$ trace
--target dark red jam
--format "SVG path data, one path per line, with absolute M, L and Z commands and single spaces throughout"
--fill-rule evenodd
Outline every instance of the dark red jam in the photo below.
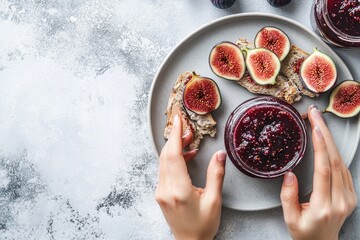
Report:
M 280 170 L 290 162 L 301 151 L 302 143 L 300 128 L 290 113 L 273 106 L 259 106 L 259 107 L 248 109 L 238 123 L 235 129 L 234 140 L 237 155 L 247 165 L 253 169 L 263 172 L 268 172 Z
M 312 23 L 314 28 L 319 35 L 326 41 L 337 46 L 344 47 L 360 47 L 360 0 L 316 0 L 313 7 L 314 12 L 312 15 Z
M 328 0 L 327 5 L 328 13 L 331 20 L 335 27 L 340 30 L 344 33 L 353 36 L 360 36 L 360 0 Z
M 230 115 L 225 128 L 225 144 L 229 157 L 237 168 L 244 173 L 252 177 L 269 178 L 273 178 L 281 176 L 287 171 L 292 169 L 299 163 L 302 158 L 306 148 L 306 134 L 305 123 L 296 109 L 284 101 L 271 97 L 258 97 L 249 100 L 239 105 Z
M 293 64 L 293 71 L 298 74 L 300 73 L 300 70 L 301 66 L 305 59 L 304 57 L 297 59 Z

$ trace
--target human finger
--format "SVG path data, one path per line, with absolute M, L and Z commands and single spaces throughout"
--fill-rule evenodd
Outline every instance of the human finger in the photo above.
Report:
M 341 194 L 344 188 L 344 182 L 343 178 L 344 178 L 342 171 L 344 164 L 342 159 L 337 149 L 337 147 L 327 126 L 323 119 L 320 111 L 314 106 L 310 111 L 310 120 L 312 121 L 313 125 L 318 126 L 325 142 L 329 160 L 330 164 L 331 173 L 331 191 L 332 197 L 337 198 L 342 196 Z
M 313 192 L 311 196 L 311 201 L 318 206 L 322 206 L 324 202 L 328 203 L 331 202 L 331 170 L 327 148 L 325 141 L 320 128 L 316 125 L 313 129 L 312 134 L 314 153 L 314 165 L 313 188 Z
M 316 106 L 312 105 L 311 107 L 310 105 L 309 117 L 310 123 L 312 123 L 315 125 L 319 126 L 324 137 L 327 147 L 328 147 L 329 155 L 334 157 L 339 158 L 340 154 L 339 155 L 338 149 L 335 143 L 331 133 L 326 124 L 324 120 L 321 112 Z
M 347 217 L 351 214 L 357 205 L 357 198 L 355 190 L 353 184 L 353 180 L 350 172 L 349 169 L 346 168 L 347 177 L 348 181 L 347 191 L 344 191 L 345 199 L 346 202 L 348 207 L 346 208 L 347 210 Z
M 166 153 L 166 146 L 167 142 L 166 142 L 161 151 L 159 158 L 159 166 L 158 177 L 158 181 L 157 186 L 161 188 L 166 181 L 167 174 L 165 173 L 167 172 L 166 161 L 163 159 L 167 158 L 165 157 Z
M 326 143 L 327 149 L 329 156 L 330 163 L 331 169 L 331 184 L 333 196 L 337 197 L 342 190 L 344 186 L 344 178 L 347 176 L 343 176 L 344 163 L 338 151 L 337 147 L 331 134 L 326 124 L 323 119 L 320 111 L 315 107 L 311 109 L 311 118 L 315 124 L 319 127 Z
M 355 190 L 352 177 L 351 173 L 349 169 L 347 169 L 347 173 L 349 185 L 349 189 L 354 193 L 355 193 Z
M 285 173 L 283 182 L 281 190 L 280 197 L 282 205 L 284 218 L 287 225 L 290 226 L 296 224 L 297 224 L 301 214 L 300 206 L 298 198 L 298 182 L 296 177 L 294 173 L 290 172 L 286 172 L 288 173 Z
M 348 190 L 350 190 L 350 182 L 349 182 L 350 180 L 348 174 L 348 169 L 345 165 L 344 163 L 341 170 L 343 179 L 344 187 Z
M 183 189 L 184 185 L 191 185 L 191 182 L 188 173 L 186 164 L 183 157 L 182 150 L 182 143 L 181 139 L 182 133 L 182 124 L 180 119 L 178 115 L 175 115 L 172 130 L 168 141 L 166 145 L 164 160 L 165 161 L 167 178 L 170 180 L 171 186 L 179 189 Z
M 184 148 L 190 144 L 192 142 L 193 138 L 193 132 L 192 134 L 191 130 L 186 130 L 186 131 L 182 137 L 182 148 Z
M 207 198 L 215 201 L 216 200 L 220 199 L 221 201 L 222 193 L 222 189 L 225 172 L 225 170 L 226 152 L 221 150 L 220 150 L 213 155 L 208 167 L 205 191 L 206 195 Z
M 186 162 L 190 161 L 191 160 L 195 157 L 198 152 L 198 149 L 193 149 L 187 152 L 183 153 L 183 156 Z
M 179 116 L 176 114 L 174 117 L 173 124 L 169 137 L 169 138 L 165 146 L 168 153 L 170 151 L 171 153 L 181 155 L 183 147 L 182 146 L 182 122 Z

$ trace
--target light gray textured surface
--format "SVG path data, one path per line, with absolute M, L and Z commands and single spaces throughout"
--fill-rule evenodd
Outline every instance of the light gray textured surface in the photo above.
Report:
M 153 197 L 156 183 L 158 165 L 149 141 L 146 111 L 149 89 L 156 70 L 175 44 L 197 28 L 219 17 L 235 13 L 255 11 L 273 13 L 294 19 L 310 27 L 310 10 L 312 1 L 293 0 L 289 6 L 279 9 L 271 7 L 266 0 L 238 0 L 232 8 L 225 10 L 215 9 L 208 0 L 160 1 L 156 0 L 90 1 L 58 1 L 54 0 L 14 1 L 0 0 L 0 229 L 0 239 L 171 239 L 171 233 Z M 218 239 L 289 239 L 280 208 L 255 212 L 242 212 L 224 208 Z M 360 213 L 358 207 L 341 230 L 341 239 L 360 239 L 359 221 Z M 356 79 L 360 79 L 360 51 L 336 50 L 348 65 Z M 351 167 L 357 191 L 359 192 L 360 156 L 359 149 Z

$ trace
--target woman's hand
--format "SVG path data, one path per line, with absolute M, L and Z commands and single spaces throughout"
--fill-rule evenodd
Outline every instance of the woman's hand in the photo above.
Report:
M 221 211 L 222 195 L 222 188 L 225 171 L 226 152 L 220 151 L 214 154 L 209 165 L 207 173 L 207 183 L 204 189 L 193 186 L 187 170 L 186 162 L 195 156 L 196 151 L 183 152 L 184 147 L 191 143 L 192 139 L 192 133 L 188 132 L 183 135 L 180 118 L 176 115 L 174 119 L 174 124 L 169 139 L 161 151 L 158 184 L 156 191 L 156 199 L 159 204 L 168 223 L 176 239 L 213 239 L 219 227 Z
M 329 240 L 338 239 L 339 231 L 345 220 L 352 212 L 357 204 L 357 200 L 351 175 L 344 163 L 338 151 L 330 132 L 325 123 L 319 110 L 315 106 L 310 106 L 308 110 L 308 114 L 312 130 L 312 136 L 314 148 L 314 166 L 313 189 L 309 202 L 300 204 L 298 200 L 298 184 L 296 176 L 290 172 L 285 175 L 281 193 L 281 198 L 285 221 L 291 236 L 294 240 L 303 239 Z

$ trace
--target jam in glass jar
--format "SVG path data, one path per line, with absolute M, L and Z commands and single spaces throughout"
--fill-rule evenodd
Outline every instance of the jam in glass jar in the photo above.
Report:
M 339 47 L 360 47 L 360 0 L 315 0 L 312 13 L 311 15 L 312 25 L 317 34 L 321 36 L 326 42 Z
M 279 177 L 296 167 L 301 160 L 306 150 L 307 138 L 305 123 L 298 111 L 291 105 L 281 100 L 272 97 L 264 96 L 254 98 L 246 101 L 241 104 L 231 113 L 226 124 L 224 137 L 225 145 L 228 155 L 233 164 L 242 172 L 249 176 L 254 177 L 267 179 Z

